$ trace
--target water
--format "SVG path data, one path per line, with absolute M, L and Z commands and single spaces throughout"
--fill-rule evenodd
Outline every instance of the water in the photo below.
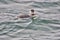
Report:
M 0 40 L 60 40 L 60 1 L 58 0 L 23 0 L 25 1 L 19 0 L 0 0 Z M 38 18 L 33 20 L 34 19 L 27 19 L 21 20 L 23 19 L 14 20 L 16 17 L 17 16 L 22 13 L 23 14 L 29 14 L 31 9 L 35 9 L 35 13 L 39 15 L 39 17 Z

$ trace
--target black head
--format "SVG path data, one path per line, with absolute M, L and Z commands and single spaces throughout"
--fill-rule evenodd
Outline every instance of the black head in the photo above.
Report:
M 34 12 L 34 9 L 31 9 L 31 12 Z

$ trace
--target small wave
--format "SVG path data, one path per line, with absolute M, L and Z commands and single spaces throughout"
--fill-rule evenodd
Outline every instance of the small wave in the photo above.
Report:
M 20 0 L 22 1 L 18 0 L 0 0 L 0 5 L 1 3 L 0 10 L 0 35 L 6 35 L 13 38 L 13 39 L 10 40 L 16 40 L 14 39 L 21 40 L 29 40 L 30 37 L 32 40 L 36 39 L 34 40 L 41 40 L 39 39 L 43 40 L 47 39 L 46 40 L 58 39 L 60 38 L 54 38 L 59 35 L 57 31 L 55 31 L 60 29 L 60 20 L 59 22 L 60 18 L 60 13 L 59 15 L 60 11 L 59 13 L 60 9 L 59 11 L 60 7 L 60 3 L 56 1 L 60 1 L 58 0 L 46 0 L 48 1 L 44 0 Z M 23 13 L 28 14 L 30 10 L 31 9 L 35 9 L 35 13 L 39 14 L 39 18 L 34 20 L 29 19 L 23 20 L 17 19 L 19 20 L 13 20 L 15 17 L 21 13 L 25 14 Z

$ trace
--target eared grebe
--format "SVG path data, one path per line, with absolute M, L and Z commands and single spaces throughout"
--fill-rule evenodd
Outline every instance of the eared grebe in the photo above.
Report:
M 18 18 L 27 18 L 31 17 L 35 15 L 34 10 L 35 9 L 31 9 L 31 13 L 27 15 L 28 14 L 23 14 L 16 17 Z

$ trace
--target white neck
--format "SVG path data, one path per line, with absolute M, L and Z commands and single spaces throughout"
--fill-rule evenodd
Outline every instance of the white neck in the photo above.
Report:
M 31 12 L 31 14 L 34 14 L 34 12 Z

